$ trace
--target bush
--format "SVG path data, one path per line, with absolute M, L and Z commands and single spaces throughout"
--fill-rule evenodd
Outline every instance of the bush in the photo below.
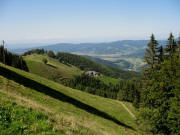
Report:
M 42 58 L 44 59 L 42 60 L 44 64 L 47 64 L 48 60 L 46 58 Z

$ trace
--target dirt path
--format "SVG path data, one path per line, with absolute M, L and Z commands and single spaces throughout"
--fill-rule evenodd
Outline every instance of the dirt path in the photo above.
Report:
M 133 118 L 136 118 L 134 114 L 128 109 L 124 103 L 120 102 L 120 103 L 124 108 L 125 109 L 126 109 Z

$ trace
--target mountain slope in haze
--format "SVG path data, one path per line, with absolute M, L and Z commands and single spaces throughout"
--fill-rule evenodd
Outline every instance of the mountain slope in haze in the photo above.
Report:
M 124 60 L 111 61 L 105 60 L 98 58 L 90 56 L 83 55 L 85 56 L 83 57 L 86 57 L 90 59 L 95 61 L 96 62 L 104 65 L 110 67 L 122 69 L 127 69 L 132 68 L 132 63 L 129 62 Z
M 11 49 L 12 52 L 19 53 L 23 53 L 27 51 L 28 50 L 30 50 L 38 48 L 42 48 L 46 50 L 51 50 L 55 52 L 66 52 L 78 54 L 85 54 L 83 55 L 91 54 L 108 55 L 112 54 L 127 55 L 127 56 L 131 54 L 145 51 L 146 46 L 149 41 L 150 40 L 123 40 L 119 41 L 110 42 L 94 43 L 81 43 L 77 44 L 69 43 L 60 43 L 49 45 L 37 47 L 30 48 L 14 49 L 13 50 Z M 159 43 L 163 45 L 165 45 L 165 40 L 159 40 Z
M 33 74 L 28 73 L 18 69 L 0 64 L 0 96 L 1 101 L 5 103 L 12 103 L 18 107 L 13 109 L 23 108 L 27 111 L 27 115 L 31 110 L 35 117 L 39 119 L 39 122 L 33 125 L 31 124 L 37 120 L 33 116 L 29 119 L 30 116 L 25 115 L 19 116 L 19 123 L 22 124 L 22 130 L 20 129 L 21 133 L 26 133 L 31 130 L 30 134 L 36 133 L 43 134 L 41 133 L 48 134 L 99 134 L 97 135 L 106 134 L 120 135 L 123 134 L 141 134 L 136 125 L 135 120 L 120 103 L 119 101 L 104 98 L 97 96 L 92 95 L 76 90 L 69 88 Z M 124 102 L 128 107 L 131 104 Z M 42 115 L 38 115 L 39 112 Z M 132 107 L 129 108 L 131 111 Z
M 42 48 L 46 50 L 52 50 L 55 52 L 66 52 L 79 54 L 120 54 L 122 53 L 123 55 L 125 51 L 128 55 L 128 53 L 132 53 L 132 52 L 145 48 L 148 42 L 148 40 L 121 40 L 123 41 L 119 41 L 104 43 L 81 43 L 77 44 L 69 43 L 59 43 L 51 45 L 42 46 L 38 47 L 34 47 L 35 50 L 35 48 Z M 23 48 L 21 49 L 16 49 L 10 50 L 16 53 L 22 53 L 28 50 L 29 50 L 33 49 L 34 48 Z
M 77 44 L 69 43 L 59 43 L 50 45 L 42 46 L 31 48 L 15 49 L 11 49 L 12 52 L 16 53 L 21 54 L 29 50 L 40 48 L 42 48 L 46 50 L 51 50 L 55 52 L 65 52 L 77 54 L 82 55 L 86 55 L 102 59 L 102 60 L 106 60 L 115 63 L 110 67 L 119 67 L 127 70 L 129 69 L 133 71 L 141 71 L 141 69 L 145 64 L 142 59 L 143 59 L 145 52 L 146 47 L 149 40 L 124 40 L 120 41 L 110 42 L 104 43 L 81 43 Z M 166 41 L 164 40 L 160 40 L 158 41 L 160 45 L 165 45 L 166 43 Z M 114 62 L 116 61 L 119 60 L 124 61 L 119 63 Z M 127 66 L 127 62 L 128 63 L 131 63 L 128 65 L 132 65 L 131 66 Z M 102 61 L 98 61 L 101 62 L 102 65 Z

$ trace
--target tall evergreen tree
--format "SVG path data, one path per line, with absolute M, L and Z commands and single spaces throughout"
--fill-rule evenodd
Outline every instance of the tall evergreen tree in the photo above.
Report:
M 158 64 L 159 64 L 164 61 L 164 51 L 162 45 L 159 47 L 158 54 Z
M 158 47 L 158 43 L 155 39 L 154 35 L 152 33 L 150 41 L 147 46 L 149 47 L 146 49 L 145 57 L 144 55 L 144 60 L 147 64 L 148 65 L 146 69 L 145 67 L 145 76 L 143 77 L 147 78 L 151 78 L 152 73 L 155 69 L 155 67 L 158 62 L 158 53 L 157 55 Z
M 170 35 L 168 39 L 168 44 L 167 44 L 165 49 L 166 51 L 166 59 L 169 59 L 170 60 L 170 64 L 171 70 L 173 73 L 173 75 L 176 75 L 175 71 L 176 72 L 174 65 L 175 66 L 176 65 L 176 61 L 174 57 L 176 57 L 177 53 L 177 45 L 175 39 L 174 41 L 174 37 L 172 33 L 170 33 Z
M 168 43 L 165 49 L 166 51 L 167 58 L 172 58 L 173 56 L 173 54 L 175 54 L 177 47 L 177 45 L 174 39 L 174 37 L 172 33 L 170 33 L 170 35 L 168 39 Z
M 6 64 L 5 57 L 5 52 L 6 52 L 4 48 L 5 43 L 4 39 L 2 42 L 2 47 L 4 51 L 2 51 L 3 57 L 3 63 Z

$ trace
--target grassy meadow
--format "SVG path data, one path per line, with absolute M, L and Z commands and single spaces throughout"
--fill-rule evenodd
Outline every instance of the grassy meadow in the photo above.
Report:
M 43 134 L 81 134 L 109 134 L 118 135 L 123 134 L 128 135 L 141 134 L 141 133 L 136 124 L 136 120 L 127 112 L 120 103 L 120 101 L 105 98 L 93 95 L 77 90 L 66 87 L 62 85 L 46 79 L 34 74 L 28 73 L 21 70 L 0 64 L 0 82 L 1 87 L 0 88 L 1 101 L 11 105 L 11 106 L 15 111 L 22 110 L 18 115 L 20 120 L 14 120 L 21 123 L 23 118 L 28 124 L 31 120 L 30 127 L 24 129 L 23 132 L 29 132 L 33 134 L 36 132 Z M 40 112 L 42 115 L 42 120 L 37 123 L 37 119 L 36 117 Z M 23 110 L 33 114 L 32 116 L 27 116 L 22 113 Z M 135 111 L 131 105 L 127 105 L 128 109 Z M 47 125 L 47 128 L 43 127 Z M 15 104 L 16 107 L 12 106 Z M 126 104 L 130 104 L 125 102 L 124 102 Z M 26 123 L 25 126 L 28 126 Z
M 24 58 L 26 62 L 29 69 L 29 72 L 46 78 L 57 82 L 61 82 L 62 80 L 67 79 L 73 78 L 73 76 L 79 75 L 83 72 L 81 70 L 74 66 L 70 65 L 66 65 L 61 63 L 57 60 L 49 57 L 47 55 L 43 55 L 33 54 L 32 55 L 24 56 Z M 47 64 L 44 64 L 42 60 L 44 59 L 42 58 L 46 58 L 48 60 Z

